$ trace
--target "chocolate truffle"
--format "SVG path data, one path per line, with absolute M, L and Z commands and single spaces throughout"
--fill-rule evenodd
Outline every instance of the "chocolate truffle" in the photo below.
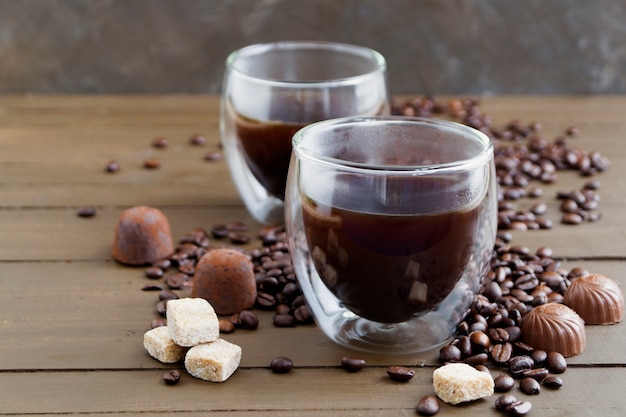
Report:
M 524 342 L 536 349 L 546 350 L 547 352 L 554 351 L 560 352 L 563 356 L 568 357 L 577 355 L 583 352 L 586 347 L 586 336 L 584 324 L 584 320 L 572 309 L 564 304 L 554 303 L 547 303 L 536 307 L 524 316 L 522 323 L 522 335 Z
M 167 257 L 172 254 L 174 250 L 169 222 L 164 214 L 158 209 L 146 206 L 136 206 L 123 211 L 119 218 L 115 230 L 112 251 L 112 256 L 119 262 L 130 265 L 146 265 Z
M 201 257 L 196 266 L 193 280 L 192 297 L 198 297 L 206 299 L 214 308 L 217 314 L 224 315 L 237 313 L 254 306 L 257 294 L 256 282 L 252 262 L 241 252 L 233 249 L 225 248 L 212 249 Z
M 618 284 L 614 281 L 605 276 L 598 274 L 590 274 L 574 279 L 564 295 L 564 303 L 577 312 L 584 320 L 586 324 L 593 324 L 606 325 L 618 323 L 623 319 L 624 313 L 624 296 L 622 291 Z

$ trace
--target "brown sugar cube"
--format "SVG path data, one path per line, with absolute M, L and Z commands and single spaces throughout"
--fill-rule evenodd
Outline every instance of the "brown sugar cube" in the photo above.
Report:
M 219 336 L 219 320 L 213 308 L 206 300 L 199 298 L 182 298 L 169 300 L 167 304 L 167 326 L 171 338 L 177 345 L 188 347 L 200 344 L 215 341 Z
M 116 225 L 112 250 L 112 256 L 121 263 L 131 265 L 139 265 L 150 264 L 156 261 L 167 257 L 172 254 L 174 250 L 169 222 L 164 214 L 158 209 L 146 206 L 135 206 L 124 211 L 120 216 Z
M 178 345 L 171 339 L 168 328 L 164 326 L 160 326 L 147 331 L 144 335 L 144 339 L 143 344 L 149 355 L 163 363 L 174 363 L 183 360 L 188 349 Z
M 199 297 L 207 300 L 219 315 L 227 315 L 236 313 L 253 307 L 257 296 L 257 287 L 252 262 L 241 252 L 233 249 L 225 248 L 219 248 L 207 252 L 199 261 L 196 266 L 193 280 L 192 297 Z
M 433 373 L 433 387 L 438 397 L 443 401 L 450 404 L 457 404 L 472 401 L 492 395 L 494 392 L 494 383 L 493 378 L 488 373 L 482 372 L 467 364 L 461 363 L 450 363 L 436 369 Z
M 185 369 L 194 377 L 208 381 L 215 382 L 224 382 L 235 372 L 239 365 L 242 354 L 242 350 L 239 346 L 219 338 L 213 342 L 197 345 L 189 349 L 185 358 Z

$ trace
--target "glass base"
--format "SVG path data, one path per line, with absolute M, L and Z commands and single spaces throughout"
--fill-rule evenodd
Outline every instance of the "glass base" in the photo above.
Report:
M 329 335 L 336 343 L 354 350 L 372 353 L 399 354 L 409 354 L 421 352 L 437 348 L 442 346 L 451 340 L 452 335 L 448 326 L 443 325 L 444 320 L 440 317 L 426 315 L 406 322 L 389 324 L 374 322 L 357 316 L 350 312 L 346 313 L 337 318 L 333 325 L 334 331 Z

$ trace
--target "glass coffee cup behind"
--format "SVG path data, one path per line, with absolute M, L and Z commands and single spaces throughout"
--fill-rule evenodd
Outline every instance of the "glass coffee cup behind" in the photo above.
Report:
M 255 219 L 265 224 L 278 224 L 284 221 L 284 195 L 291 150 L 291 140 L 296 131 L 311 123 L 336 117 L 389 114 L 385 59 L 378 53 L 368 48 L 337 43 L 297 41 L 252 45 L 233 52 L 227 59 L 222 96 L 220 125 L 222 141 L 231 176 L 248 210 Z

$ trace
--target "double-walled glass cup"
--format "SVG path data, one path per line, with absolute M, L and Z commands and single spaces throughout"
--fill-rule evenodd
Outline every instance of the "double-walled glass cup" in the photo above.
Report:
M 285 204 L 287 233 L 296 275 L 311 312 L 324 333 L 339 344 L 362 351 L 406 354 L 432 349 L 448 341 L 478 292 L 489 267 L 497 226 L 497 197 L 492 142 L 482 133 L 465 125 L 429 119 L 387 116 L 364 118 L 346 118 L 315 123 L 297 132 L 293 139 L 293 154 L 289 172 Z
M 382 55 L 368 48 L 337 43 L 297 41 L 252 45 L 234 52 L 227 58 L 221 105 L 221 134 L 223 147 L 232 178 L 248 210 L 255 219 L 263 223 L 276 224 L 284 221 L 284 193 L 291 151 L 291 140 L 297 130 L 313 122 L 347 116 L 367 116 L 390 113 L 386 80 L 386 64 Z

